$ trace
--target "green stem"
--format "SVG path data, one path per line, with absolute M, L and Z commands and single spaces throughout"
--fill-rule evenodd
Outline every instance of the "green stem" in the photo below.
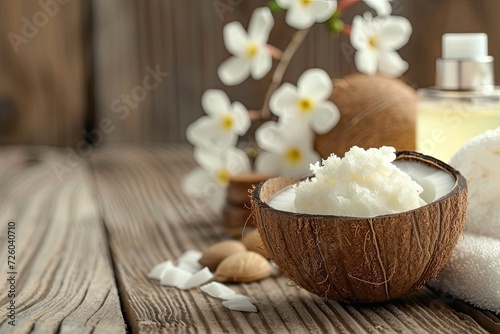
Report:
M 289 44 L 283 53 L 273 75 L 271 83 L 266 93 L 262 110 L 262 116 L 263 120 L 267 120 L 271 119 L 271 113 L 269 107 L 269 102 L 272 95 L 280 85 L 283 79 L 283 77 L 290 62 L 297 50 L 304 40 L 309 32 L 310 28 L 296 31 Z

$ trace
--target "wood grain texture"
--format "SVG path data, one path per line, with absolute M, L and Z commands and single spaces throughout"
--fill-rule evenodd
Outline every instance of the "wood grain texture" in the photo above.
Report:
M 169 0 L 150 0 L 104 1 L 93 0 L 95 46 L 97 119 L 96 124 L 104 117 L 116 120 L 117 130 L 105 138 L 105 142 L 177 142 L 185 140 L 185 127 L 203 114 L 200 101 L 204 91 L 211 88 L 224 88 L 233 101 L 240 101 L 249 109 L 260 110 L 263 104 L 265 92 L 270 83 L 271 74 L 258 81 L 250 79 L 238 86 L 226 87 L 221 83 L 216 74 L 218 66 L 230 56 L 224 47 L 222 30 L 225 24 L 238 19 L 246 29 L 252 10 L 266 5 L 267 0 L 246 1 L 210 0 L 206 1 L 190 0 L 181 1 Z M 323 67 L 331 76 L 346 74 L 353 68 L 352 53 L 347 37 L 331 38 L 323 25 L 317 25 L 312 31 L 293 59 L 284 80 L 295 83 L 302 72 L 309 67 Z M 134 86 L 141 85 L 148 66 L 160 68 L 169 74 L 158 87 L 148 92 L 146 97 L 133 108 L 119 101 L 112 107 L 113 102 L 124 94 L 130 94 Z M 270 36 L 270 43 L 284 50 L 295 30 L 284 23 L 284 13 L 277 13 L 276 24 Z M 119 107 L 129 109 L 128 113 L 124 111 L 117 111 Z M 120 119 L 126 113 L 127 117 Z
M 0 333 L 126 333 L 118 296 L 106 235 L 90 180 L 91 174 L 83 161 L 60 180 L 54 170 L 54 163 L 65 159 L 62 152 L 46 148 L 28 148 L 1 149 L 0 154 L 0 247 L 3 255 L 7 253 L 7 223 L 12 220 L 16 223 L 16 269 L 17 273 L 16 298 L 17 312 L 15 329 L 7 323 L 8 288 L 6 279 L 0 280 Z M 3 275 L 7 276 L 7 257 L 4 255 L 0 267 Z
M 222 306 L 221 302 L 196 289 L 181 291 L 174 288 L 160 286 L 157 281 L 150 280 L 145 276 L 154 265 L 168 259 L 173 260 L 189 249 L 201 250 L 224 238 L 220 232 L 222 219 L 218 213 L 186 198 L 179 186 L 180 178 L 194 166 L 190 150 L 182 146 L 170 146 L 166 149 L 160 146 L 152 147 L 107 147 L 91 156 L 91 164 L 94 170 L 98 196 L 107 230 L 122 301 L 128 321 L 133 333 L 161 332 L 190 333 L 194 332 L 323 333 L 327 332 L 350 333 L 392 333 L 401 332 L 456 333 L 486 333 L 470 316 L 447 306 L 453 300 L 424 288 L 412 296 L 395 302 L 368 306 L 355 306 L 324 300 L 296 287 L 291 281 L 282 276 L 275 276 L 258 283 L 230 285 L 238 292 L 252 297 L 257 301 L 258 313 L 250 314 L 231 311 Z M 477 311 L 484 316 L 485 312 Z
M 83 138 L 82 132 L 85 128 L 85 119 L 88 111 L 87 96 L 87 88 L 89 77 L 88 63 L 90 54 L 86 52 L 89 46 L 86 33 L 89 14 L 87 2 L 80 0 L 46 0 L 40 1 L 20 0 L 20 1 L 0 1 L 0 68 L 0 144 L 43 144 L 60 146 L 74 145 Z

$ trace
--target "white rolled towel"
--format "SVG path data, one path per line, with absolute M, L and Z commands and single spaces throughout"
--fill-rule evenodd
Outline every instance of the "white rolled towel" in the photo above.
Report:
M 465 233 L 464 238 L 458 243 L 446 265 L 436 278 L 429 283 L 430 286 L 450 294 L 454 297 L 465 301 L 479 308 L 490 310 L 500 315 L 500 240 L 483 236 L 478 236 L 471 233 Z
M 496 238 L 500 240 L 500 127 L 494 130 L 490 130 L 471 139 L 462 146 L 452 158 L 450 164 L 462 173 L 467 180 L 468 184 L 468 199 L 469 203 L 467 213 L 467 221 L 465 227 L 465 231 L 477 234 Z

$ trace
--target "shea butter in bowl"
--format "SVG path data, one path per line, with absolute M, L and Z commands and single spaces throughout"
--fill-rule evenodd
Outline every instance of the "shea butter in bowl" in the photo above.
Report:
M 285 274 L 299 286 L 319 296 L 338 301 L 353 303 L 373 303 L 391 300 L 409 295 L 437 275 L 447 261 L 463 230 L 467 206 L 467 188 L 465 178 L 450 166 L 431 157 L 414 152 L 395 152 L 393 148 L 386 147 L 366 150 L 354 146 L 343 159 L 333 156 L 312 168 L 316 175 L 305 180 L 280 177 L 264 181 L 255 188 L 252 195 L 252 211 L 254 220 L 269 256 Z

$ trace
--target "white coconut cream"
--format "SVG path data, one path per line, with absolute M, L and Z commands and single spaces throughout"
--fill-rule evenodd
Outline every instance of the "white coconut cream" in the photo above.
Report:
M 454 186 L 455 180 L 447 173 L 419 162 L 396 161 L 395 149 L 391 147 L 374 148 L 366 150 L 355 146 L 341 158 L 334 155 L 323 161 L 322 165 L 318 162 L 310 168 L 315 175 L 312 179 L 304 181 L 275 195 L 270 202 L 270 206 L 278 210 L 301 213 L 358 217 L 372 217 L 380 215 L 402 212 L 414 209 L 431 202 L 447 194 Z

